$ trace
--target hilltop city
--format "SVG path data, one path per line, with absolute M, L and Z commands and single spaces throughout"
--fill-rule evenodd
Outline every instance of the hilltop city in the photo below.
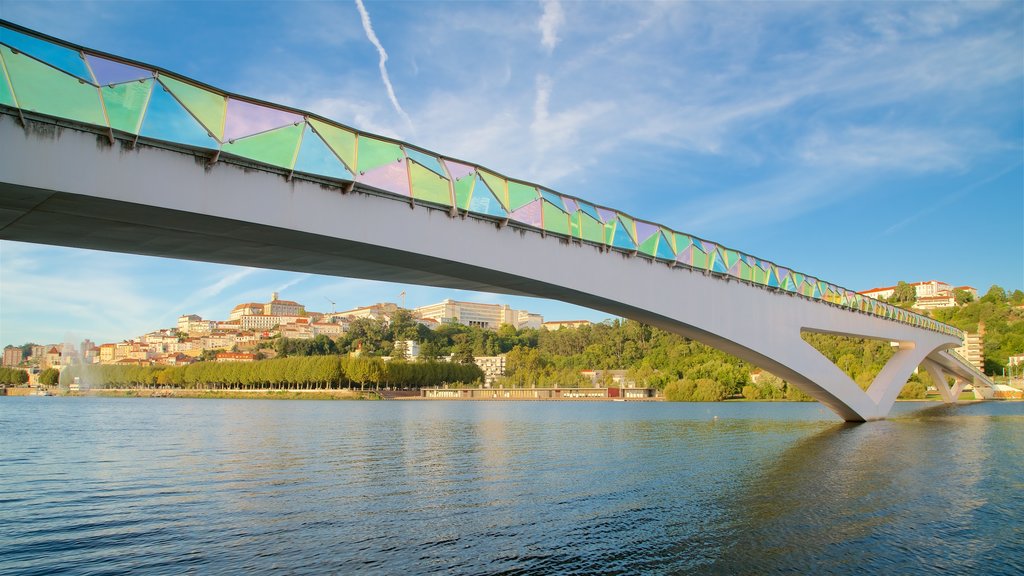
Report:
M 283 339 L 301 341 L 326 337 L 335 341 L 342 339 L 363 318 L 387 324 L 401 312 L 418 325 L 434 331 L 441 326 L 455 324 L 491 331 L 507 326 L 520 330 L 556 330 L 591 325 L 587 320 L 544 321 L 542 315 L 523 310 L 515 310 L 507 305 L 447 300 L 409 310 L 391 301 L 341 311 L 315 312 L 298 302 L 283 299 L 275 291 L 266 302 L 245 302 L 234 306 L 224 319 L 205 319 L 193 313 L 179 316 L 176 326 L 163 328 L 119 342 L 96 344 L 87 338 L 77 346 L 71 343 L 9 345 L 4 348 L 3 366 L 26 369 L 32 383 L 41 371 L 51 368 L 59 369 L 78 364 L 182 366 L 201 361 L 250 362 L 274 355 L 273 343 Z M 977 290 L 970 286 L 953 286 L 944 282 L 931 280 L 870 289 L 860 293 L 889 302 L 901 301 L 920 311 L 954 307 L 978 299 Z M 982 369 L 984 351 L 983 328 L 967 335 L 961 355 Z M 488 383 L 504 374 L 504 355 L 474 357 L 484 371 Z M 420 341 L 412 340 L 397 342 L 405 359 L 415 361 L 420 355 Z

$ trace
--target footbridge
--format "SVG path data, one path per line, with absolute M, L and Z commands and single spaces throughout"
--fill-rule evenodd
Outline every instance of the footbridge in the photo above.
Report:
M 911 373 L 923 364 L 948 402 L 955 402 L 963 384 L 988 382 L 982 374 L 951 352 L 964 337 L 957 329 L 766 260 L 670 228 L 402 142 L 366 133 L 308 112 L 235 95 L 160 68 L 78 46 L 0 20 L 0 239 L 557 299 L 642 321 L 708 344 L 779 375 L 852 422 L 885 418 Z M 800 337 L 803 330 L 886 340 L 898 348 L 866 392 Z

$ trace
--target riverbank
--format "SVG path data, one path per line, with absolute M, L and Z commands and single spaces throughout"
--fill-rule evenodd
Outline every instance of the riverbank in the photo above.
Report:
M 285 400 L 380 400 L 380 395 L 373 391 L 365 391 L 342 389 L 320 390 L 217 390 L 195 389 L 106 389 L 72 393 L 67 393 L 63 395 L 72 396 L 113 397 L 126 398 L 183 398 L 206 399 L 262 399 Z

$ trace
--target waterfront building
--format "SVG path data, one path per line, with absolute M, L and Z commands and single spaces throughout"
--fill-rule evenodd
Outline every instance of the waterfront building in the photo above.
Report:
M 964 333 L 964 344 L 960 347 L 953 350 L 980 371 L 984 372 L 984 323 L 979 323 L 978 333 Z
M 455 323 L 483 328 L 496 331 L 502 324 L 508 324 L 518 329 L 529 328 L 540 329 L 543 323 L 543 319 L 541 315 L 522 310 L 513 310 L 507 305 L 454 301 L 449 298 L 439 303 L 420 307 L 413 310 L 414 316 L 418 318 L 430 318 L 442 323 Z
M 19 365 L 23 359 L 22 357 L 23 353 L 21 348 L 9 345 L 4 348 L 3 355 L 3 366 L 7 366 L 11 367 Z
M 499 378 L 505 375 L 506 367 L 506 355 L 500 355 L 498 356 L 482 356 L 474 358 L 474 363 L 484 372 L 484 386 L 488 388 L 492 386 Z

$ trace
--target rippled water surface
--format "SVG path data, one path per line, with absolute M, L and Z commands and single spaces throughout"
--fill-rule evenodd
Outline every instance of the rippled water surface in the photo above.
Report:
M 985 403 L 948 407 L 915 403 L 898 404 L 893 419 L 861 425 L 845 425 L 817 404 L 552 403 L 403 401 L 369 402 L 56 398 L 0 398 L 0 574 L 239 573 L 495 574 L 698 573 L 907 573 L 1020 574 L 1024 571 L 1024 403 Z

